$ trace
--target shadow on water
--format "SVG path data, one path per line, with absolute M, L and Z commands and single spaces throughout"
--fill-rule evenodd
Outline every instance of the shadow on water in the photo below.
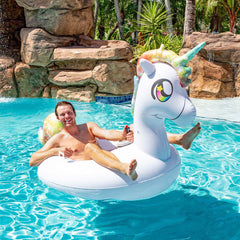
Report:
M 129 202 L 98 202 L 103 208 L 101 214 L 94 220 L 95 228 L 101 229 L 102 235 L 99 239 L 120 239 L 145 239 L 159 239 L 163 240 L 168 239 L 234 239 L 240 239 L 240 215 L 238 212 L 238 205 L 235 203 L 219 200 L 209 195 L 201 196 L 193 195 L 179 191 L 173 191 L 148 200 Z

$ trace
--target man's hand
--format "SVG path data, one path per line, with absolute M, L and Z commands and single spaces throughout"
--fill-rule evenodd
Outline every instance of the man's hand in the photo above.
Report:
M 127 140 L 128 141 L 133 142 L 134 140 L 134 133 L 132 129 L 132 128 L 131 124 L 130 127 L 127 125 L 126 125 L 123 130 L 123 138 Z
M 77 149 L 72 149 L 69 147 L 61 147 L 63 148 L 59 148 L 59 153 L 65 155 L 63 156 L 69 158 L 74 154 L 72 153 L 77 152 Z

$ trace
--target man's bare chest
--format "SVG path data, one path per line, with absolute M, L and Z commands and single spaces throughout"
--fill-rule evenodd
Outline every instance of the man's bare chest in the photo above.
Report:
M 81 152 L 82 151 L 83 151 L 86 144 L 92 142 L 90 143 L 94 143 L 96 142 L 95 138 L 93 139 L 90 135 L 80 136 L 75 136 L 67 135 L 62 139 L 60 143 L 60 147 L 69 147 L 73 149 L 76 149 Z

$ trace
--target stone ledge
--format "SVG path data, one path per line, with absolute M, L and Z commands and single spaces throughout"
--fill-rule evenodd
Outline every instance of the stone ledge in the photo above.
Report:
M 58 86 L 63 86 L 67 87 L 72 86 L 84 86 L 91 83 L 95 83 L 94 82 L 92 71 L 64 71 L 60 70 L 58 71 L 50 71 L 49 76 L 49 81 L 54 84 Z
M 16 0 L 17 4 L 22 7 L 29 10 L 45 9 L 54 8 L 71 9 L 81 9 L 89 7 L 91 7 L 94 5 L 94 1 L 92 0 Z
M 53 57 L 53 61 L 57 61 L 78 60 L 84 60 L 82 59 L 89 60 L 118 60 L 129 59 L 129 50 L 125 48 L 115 46 L 117 47 L 114 48 L 106 46 L 103 46 L 99 48 L 85 48 L 78 46 L 73 46 L 75 47 L 69 46 L 71 47 L 62 47 L 54 49 Z

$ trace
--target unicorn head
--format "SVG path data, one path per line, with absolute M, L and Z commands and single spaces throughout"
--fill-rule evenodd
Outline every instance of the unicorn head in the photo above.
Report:
M 196 115 L 196 111 L 194 106 L 189 98 L 186 90 L 183 86 L 183 80 L 185 80 L 185 86 L 186 84 L 186 80 L 191 72 L 191 69 L 186 66 L 187 62 L 203 47 L 205 43 L 202 43 L 192 50 L 183 56 L 180 57 L 171 51 L 165 51 L 162 46 L 161 48 L 152 52 L 151 61 L 148 60 L 150 53 L 148 52 L 143 54 L 138 63 L 138 75 L 140 72 L 141 79 L 140 79 L 136 95 L 134 111 L 135 142 L 139 148 L 146 152 L 155 156 L 161 156 L 162 159 L 168 159 L 170 153 L 169 146 L 164 125 L 164 119 L 167 118 L 173 121 L 183 127 L 191 124 L 194 120 Z M 146 141 L 150 143 L 152 144 L 146 144 Z
M 187 94 L 186 89 L 182 87 L 178 74 L 174 67 L 167 63 L 160 62 L 156 63 L 152 63 L 145 59 L 141 59 L 139 63 L 144 72 L 140 80 L 136 97 L 135 109 L 134 114 L 134 118 L 138 116 L 139 112 L 141 117 L 149 118 L 148 119 L 149 122 L 151 118 L 154 121 L 167 118 L 182 126 L 189 125 L 195 118 L 196 113 L 195 108 L 192 104 Z

